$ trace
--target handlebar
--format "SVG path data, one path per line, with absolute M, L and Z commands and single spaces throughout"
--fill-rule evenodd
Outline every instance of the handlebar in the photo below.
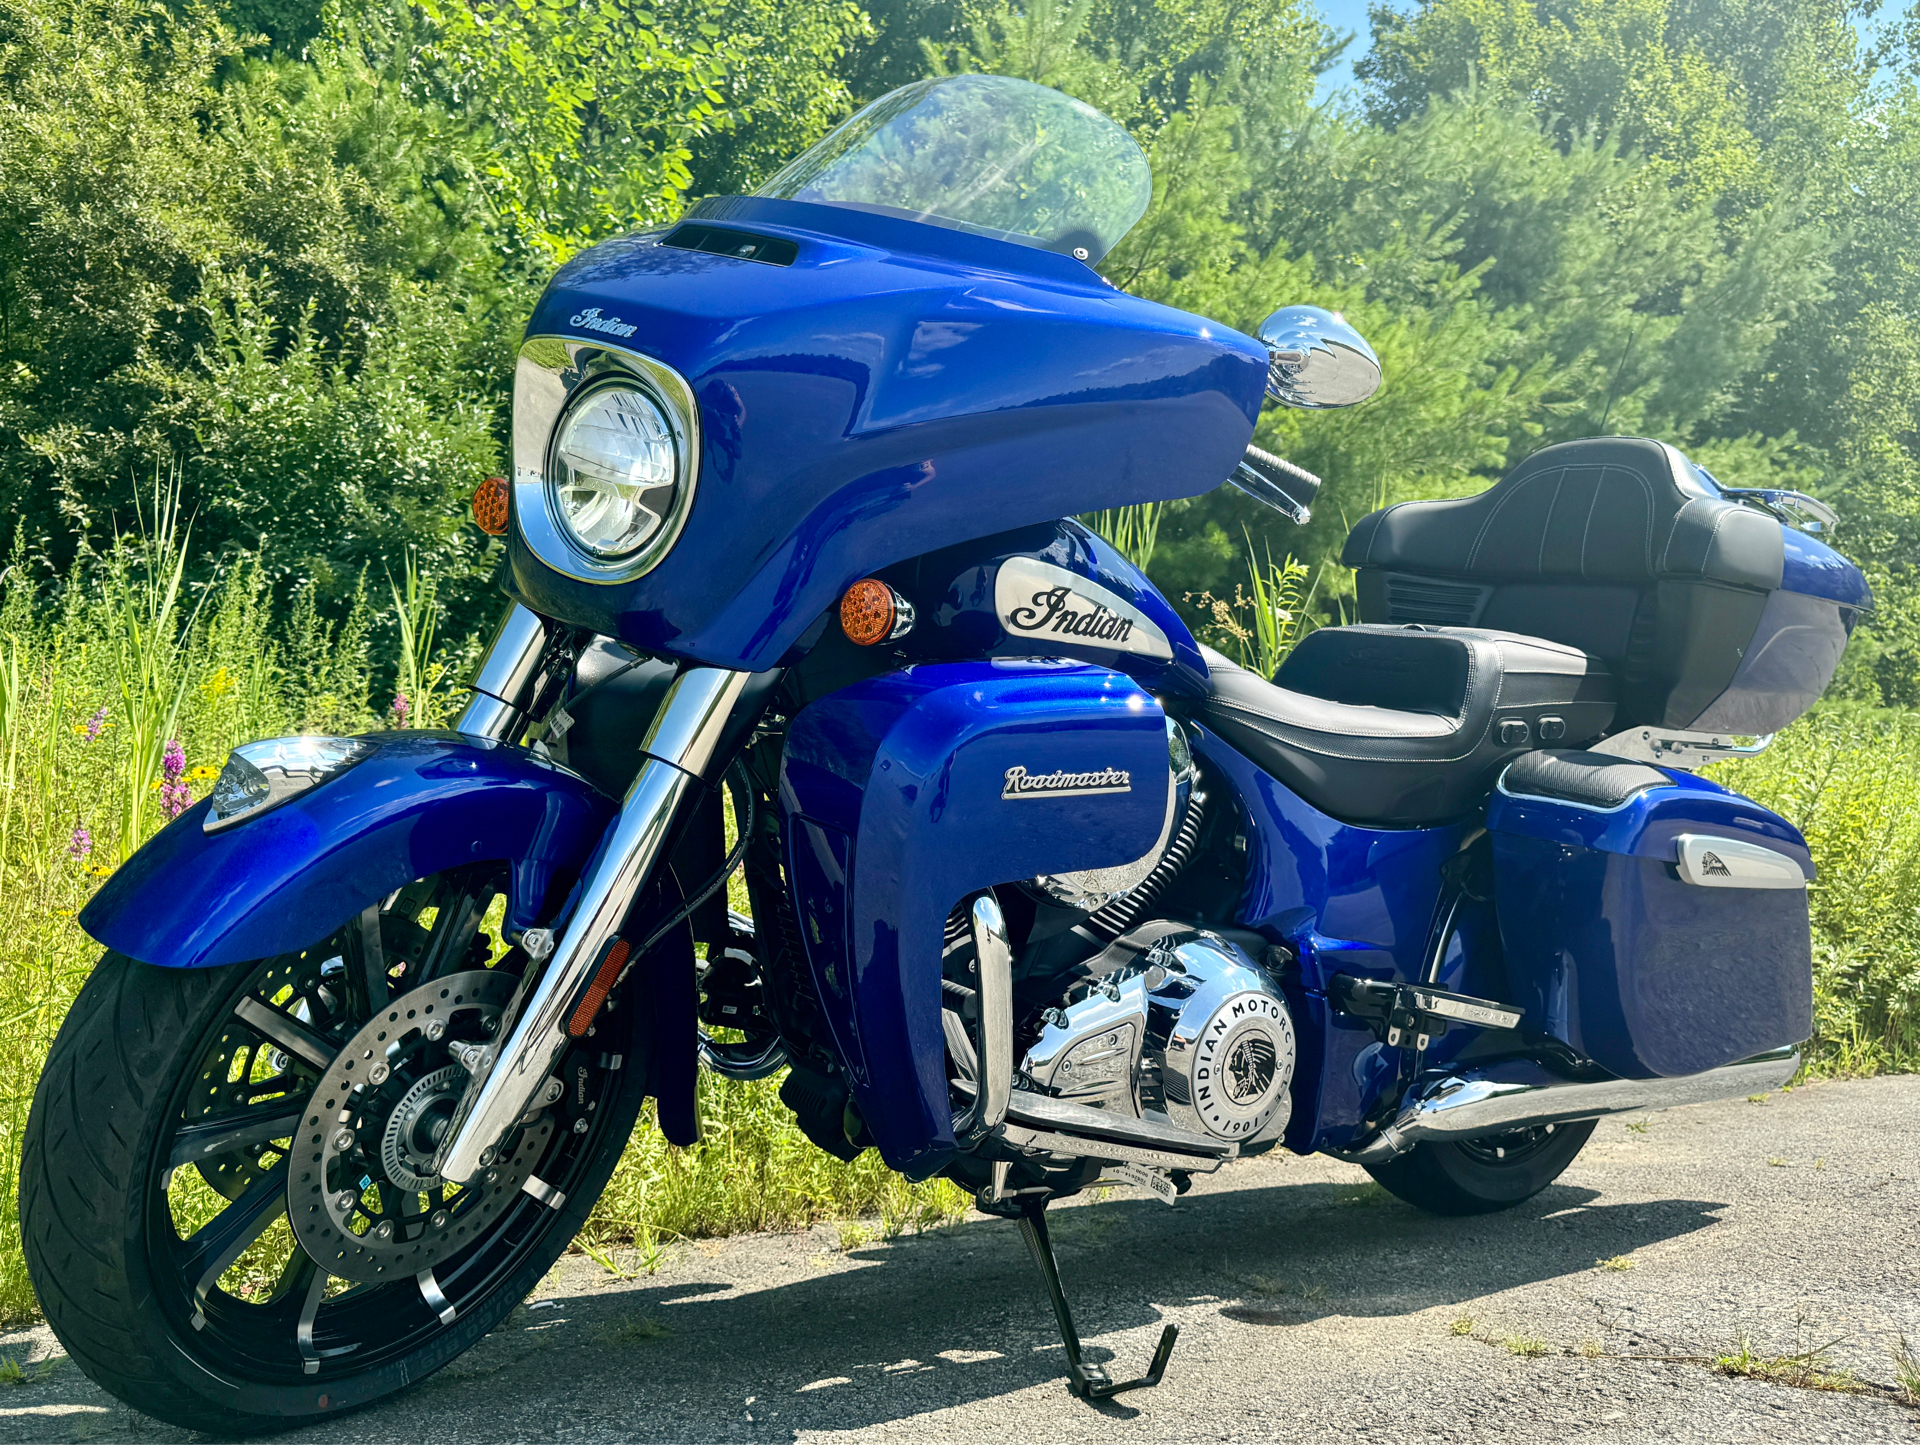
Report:
M 1323 483 L 1318 476 L 1280 457 L 1250 444 L 1242 460 L 1227 481 L 1237 489 L 1281 513 L 1296 524 L 1304 525 L 1311 520 L 1311 503 Z

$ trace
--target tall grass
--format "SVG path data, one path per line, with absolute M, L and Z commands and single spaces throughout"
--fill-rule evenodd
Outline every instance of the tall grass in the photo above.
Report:
M 297 591 L 277 622 L 261 569 L 243 557 L 195 596 L 184 583 L 183 544 L 162 508 L 161 528 L 82 560 L 49 600 L 17 562 L 0 585 L 0 893 L 9 927 L 0 931 L 0 1323 L 19 1323 L 38 1314 L 23 1262 L 16 1211 L 20 1139 L 46 1050 L 100 952 L 74 918 L 106 873 L 189 801 L 204 796 L 230 748 L 243 741 L 301 731 L 349 733 L 397 723 L 439 725 L 455 704 L 454 679 L 474 642 L 435 643 L 441 617 L 432 582 L 411 561 L 391 588 L 395 657 L 377 658 L 372 643 L 379 619 L 361 588 L 359 604 L 338 624 L 318 616 L 309 591 Z M 952 1185 L 909 1186 L 868 1155 L 846 1166 L 807 1143 L 777 1098 L 778 1080 L 737 1086 L 702 1077 L 702 1143 L 685 1152 L 668 1146 L 646 1116 L 584 1237 L 590 1243 L 700 1236 L 876 1213 L 892 1229 L 952 1216 L 966 1201 Z M 369 679 L 383 660 L 396 680 L 393 698 L 370 696 Z
M 1714 778 L 1774 809 L 1805 832 L 1820 876 L 1809 890 L 1814 929 L 1816 1029 L 1808 1069 L 1819 1074 L 1853 1075 L 1920 1068 L 1920 713 L 1830 707 L 1798 723 L 1757 758 L 1716 765 Z
M 1276 562 L 1269 549 L 1255 544 L 1250 534 L 1245 534 L 1245 582 L 1236 584 L 1231 595 L 1203 592 L 1185 597 L 1201 614 L 1200 639 L 1225 653 L 1236 654 L 1241 665 L 1262 676 L 1271 678 L 1299 640 L 1313 627 L 1311 609 L 1319 578 L 1309 579 L 1309 568 L 1289 555 Z
M 1131 563 L 1143 571 L 1147 570 L 1157 549 L 1158 533 L 1169 504 L 1162 502 L 1150 502 L 1108 509 L 1084 515 L 1080 520 L 1090 529 L 1107 540 Z

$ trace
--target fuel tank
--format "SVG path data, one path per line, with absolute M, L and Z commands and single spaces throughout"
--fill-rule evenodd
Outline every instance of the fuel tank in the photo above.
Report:
M 557 386 L 595 366 L 664 365 L 684 381 L 698 415 L 696 490 L 679 540 L 643 575 L 619 579 L 574 576 L 530 545 L 517 524 L 509 533 L 513 591 L 532 608 L 653 652 L 754 671 L 788 662 L 801 636 L 851 582 L 890 564 L 966 540 L 1098 508 L 1200 495 L 1225 480 L 1241 456 L 1262 399 L 1268 357 L 1258 342 L 1216 323 L 1119 292 L 1078 260 L 1010 242 L 844 207 L 755 197 L 702 202 L 678 229 L 614 239 L 582 255 L 554 276 L 528 327 L 529 344 L 516 397 L 516 428 L 546 430 L 553 415 L 521 404 L 534 364 Z M 546 437 L 516 434 L 516 509 L 528 493 L 523 467 L 542 468 Z

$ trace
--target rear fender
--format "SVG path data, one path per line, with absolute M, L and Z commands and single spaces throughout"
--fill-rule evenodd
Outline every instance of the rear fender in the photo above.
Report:
M 367 735 L 377 748 L 366 760 L 273 810 L 210 835 L 202 830 L 208 803 L 198 803 L 149 841 L 112 875 L 79 916 L 83 929 L 108 948 L 157 966 L 210 968 L 295 951 L 320 941 L 349 918 L 407 883 L 454 867 L 495 860 L 507 862 L 510 876 L 506 928 L 511 933 L 551 922 L 604 832 L 618 804 L 578 776 L 524 748 L 447 732 L 403 731 Z

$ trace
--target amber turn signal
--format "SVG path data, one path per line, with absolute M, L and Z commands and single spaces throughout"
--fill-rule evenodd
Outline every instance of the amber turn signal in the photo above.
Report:
M 915 620 L 915 613 L 911 604 L 887 584 L 875 578 L 867 578 L 854 584 L 844 595 L 840 607 L 840 620 L 846 636 L 857 645 L 870 646 L 900 638 L 910 630 Z
M 510 489 L 505 477 L 493 476 L 483 481 L 474 494 L 472 504 L 473 519 L 480 530 L 491 536 L 503 536 L 508 529 Z

